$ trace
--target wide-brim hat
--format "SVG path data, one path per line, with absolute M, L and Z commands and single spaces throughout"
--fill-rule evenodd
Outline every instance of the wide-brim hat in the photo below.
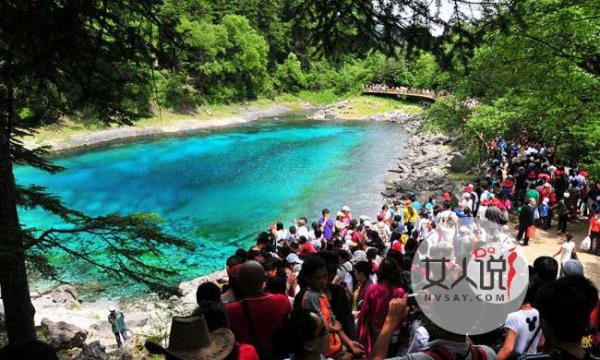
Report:
M 230 329 L 224 328 L 219 328 L 209 333 L 204 316 L 190 316 L 188 317 L 173 317 L 169 339 L 169 346 L 165 348 L 154 342 L 148 340 L 145 344 L 146 349 L 151 353 L 156 354 L 167 354 L 177 359 L 184 360 L 223 360 L 230 354 L 234 347 L 235 343 L 235 338 L 233 333 Z

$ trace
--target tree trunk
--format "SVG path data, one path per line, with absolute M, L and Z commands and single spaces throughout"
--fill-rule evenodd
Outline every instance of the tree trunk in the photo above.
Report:
M 34 323 L 35 310 L 31 302 L 25 265 L 25 252 L 22 234 L 17 211 L 16 194 L 16 188 L 8 140 L 2 133 L 0 139 L 0 286 L 5 315 L 5 321 L 9 342 L 14 343 L 30 341 L 36 338 Z

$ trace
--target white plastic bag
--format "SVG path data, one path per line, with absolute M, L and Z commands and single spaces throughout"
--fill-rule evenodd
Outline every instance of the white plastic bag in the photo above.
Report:
M 586 236 L 581 242 L 579 246 L 579 249 L 583 251 L 589 251 L 591 247 L 591 240 L 590 236 Z

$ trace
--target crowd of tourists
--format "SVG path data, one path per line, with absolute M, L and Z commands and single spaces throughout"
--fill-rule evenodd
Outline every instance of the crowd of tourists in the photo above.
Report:
M 466 185 L 460 193 L 447 191 L 425 200 L 409 193 L 372 217 L 354 215 L 348 205 L 334 211 L 325 208 L 314 222 L 303 216 L 292 224 L 278 222 L 257 236 L 255 244 L 250 249 L 240 249 L 225 260 L 229 282 L 224 287 L 208 281 L 197 288 L 197 308 L 190 316 L 173 318 L 167 348 L 149 340 L 145 346 L 151 353 L 162 354 L 168 359 L 386 359 L 600 359 L 600 315 L 597 288 L 586 278 L 568 227 L 572 221 L 588 221 L 589 251 L 600 256 L 600 182 L 590 182 L 584 169 L 556 162 L 553 149 L 532 143 L 524 136 L 512 139 L 499 138 L 490 144 L 489 171 L 485 177 Z M 419 246 L 425 242 L 431 250 L 437 247 L 448 259 L 468 254 L 486 238 L 475 220 L 485 220 L 507 230 L 512 215 L 518 220 L 518 242 L 527 247 L 536 229 L 554 230 L 564 241 L 557 254 L 559 261 L 550 256 L 539 256 L 529 268 L 529 284 L 522 304 L 497 330 L 478 336 L 453 333 L 430 320 L 415 301 L 411 301 L 413 260 L 421 255 Z
M 600 183 L 589 183 L 584 169 L 556 163 L 553 150 L 530 142 L 525 136 L 510 140 L 499 138 L 490 145 L 489 175 L 474 184 L 467 184 L 461 194 L 445 192 L 423 201 L 411 193 L 390 205 L 384 205 L 375 217 L 355 216 L 347 205 L 336 211 L 323 209 L 319 218 L 312 222 L 304 216 L 289 226 L 279 222 L 257 236 L 255 245 L 248 249 L 240 249 L 225 261 L 230 283 L 222 288 L 212 283 L 200 284 L 197 293 L 198 308 L 190 318 L 174 318 L 168 349 L 148 342 L 148 349 L 175 358 L 185 359 L 190 351 L 206 352 L 213 346 L 212 358 L 245 359 L 363 359 L 399 358 L 404 359 L 596 359 L 600 354 L 600 318 L 597 288 L 584 276 L 582 264 L 576 258 L 576 249 L 568 230 L 569 222 L 588 218 L 592 252 L 600 255 Z M 503 326 L 488 334 L 473 336 L 453 333 L 431 321 L 407 295 L 413 292 L 411 273 L 413 261 L 422 242 L 445 248 L 450 258 L 469 253 L 481 238 L 481 229 L 471 220 L 484 219 L 503 228 L 508 227 L 511 213 L 518 218 L 518 240 L 527 246 L 536 226 L 544 229 L 557 228 L 557 236 L 564 237 L 564 242 L 556 256 L 561 255 L 560 264 L 551 256 L 539 256 L 530 268 L 529 283 L 523 303 L 517 311 L 509 314 Z M 201 327 L 204 339 L 196 350 L 189 349 L 180 338 L 186 327 Z

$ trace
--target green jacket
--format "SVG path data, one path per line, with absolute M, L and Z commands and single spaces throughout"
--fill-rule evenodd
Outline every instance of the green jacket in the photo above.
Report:
M 108 317 L 108 322 L 111 324 L 113 333 L 123 332 L 127 329 L 125 324 L 123 312 L 117 311 L 114 313 L 110 313 Z

